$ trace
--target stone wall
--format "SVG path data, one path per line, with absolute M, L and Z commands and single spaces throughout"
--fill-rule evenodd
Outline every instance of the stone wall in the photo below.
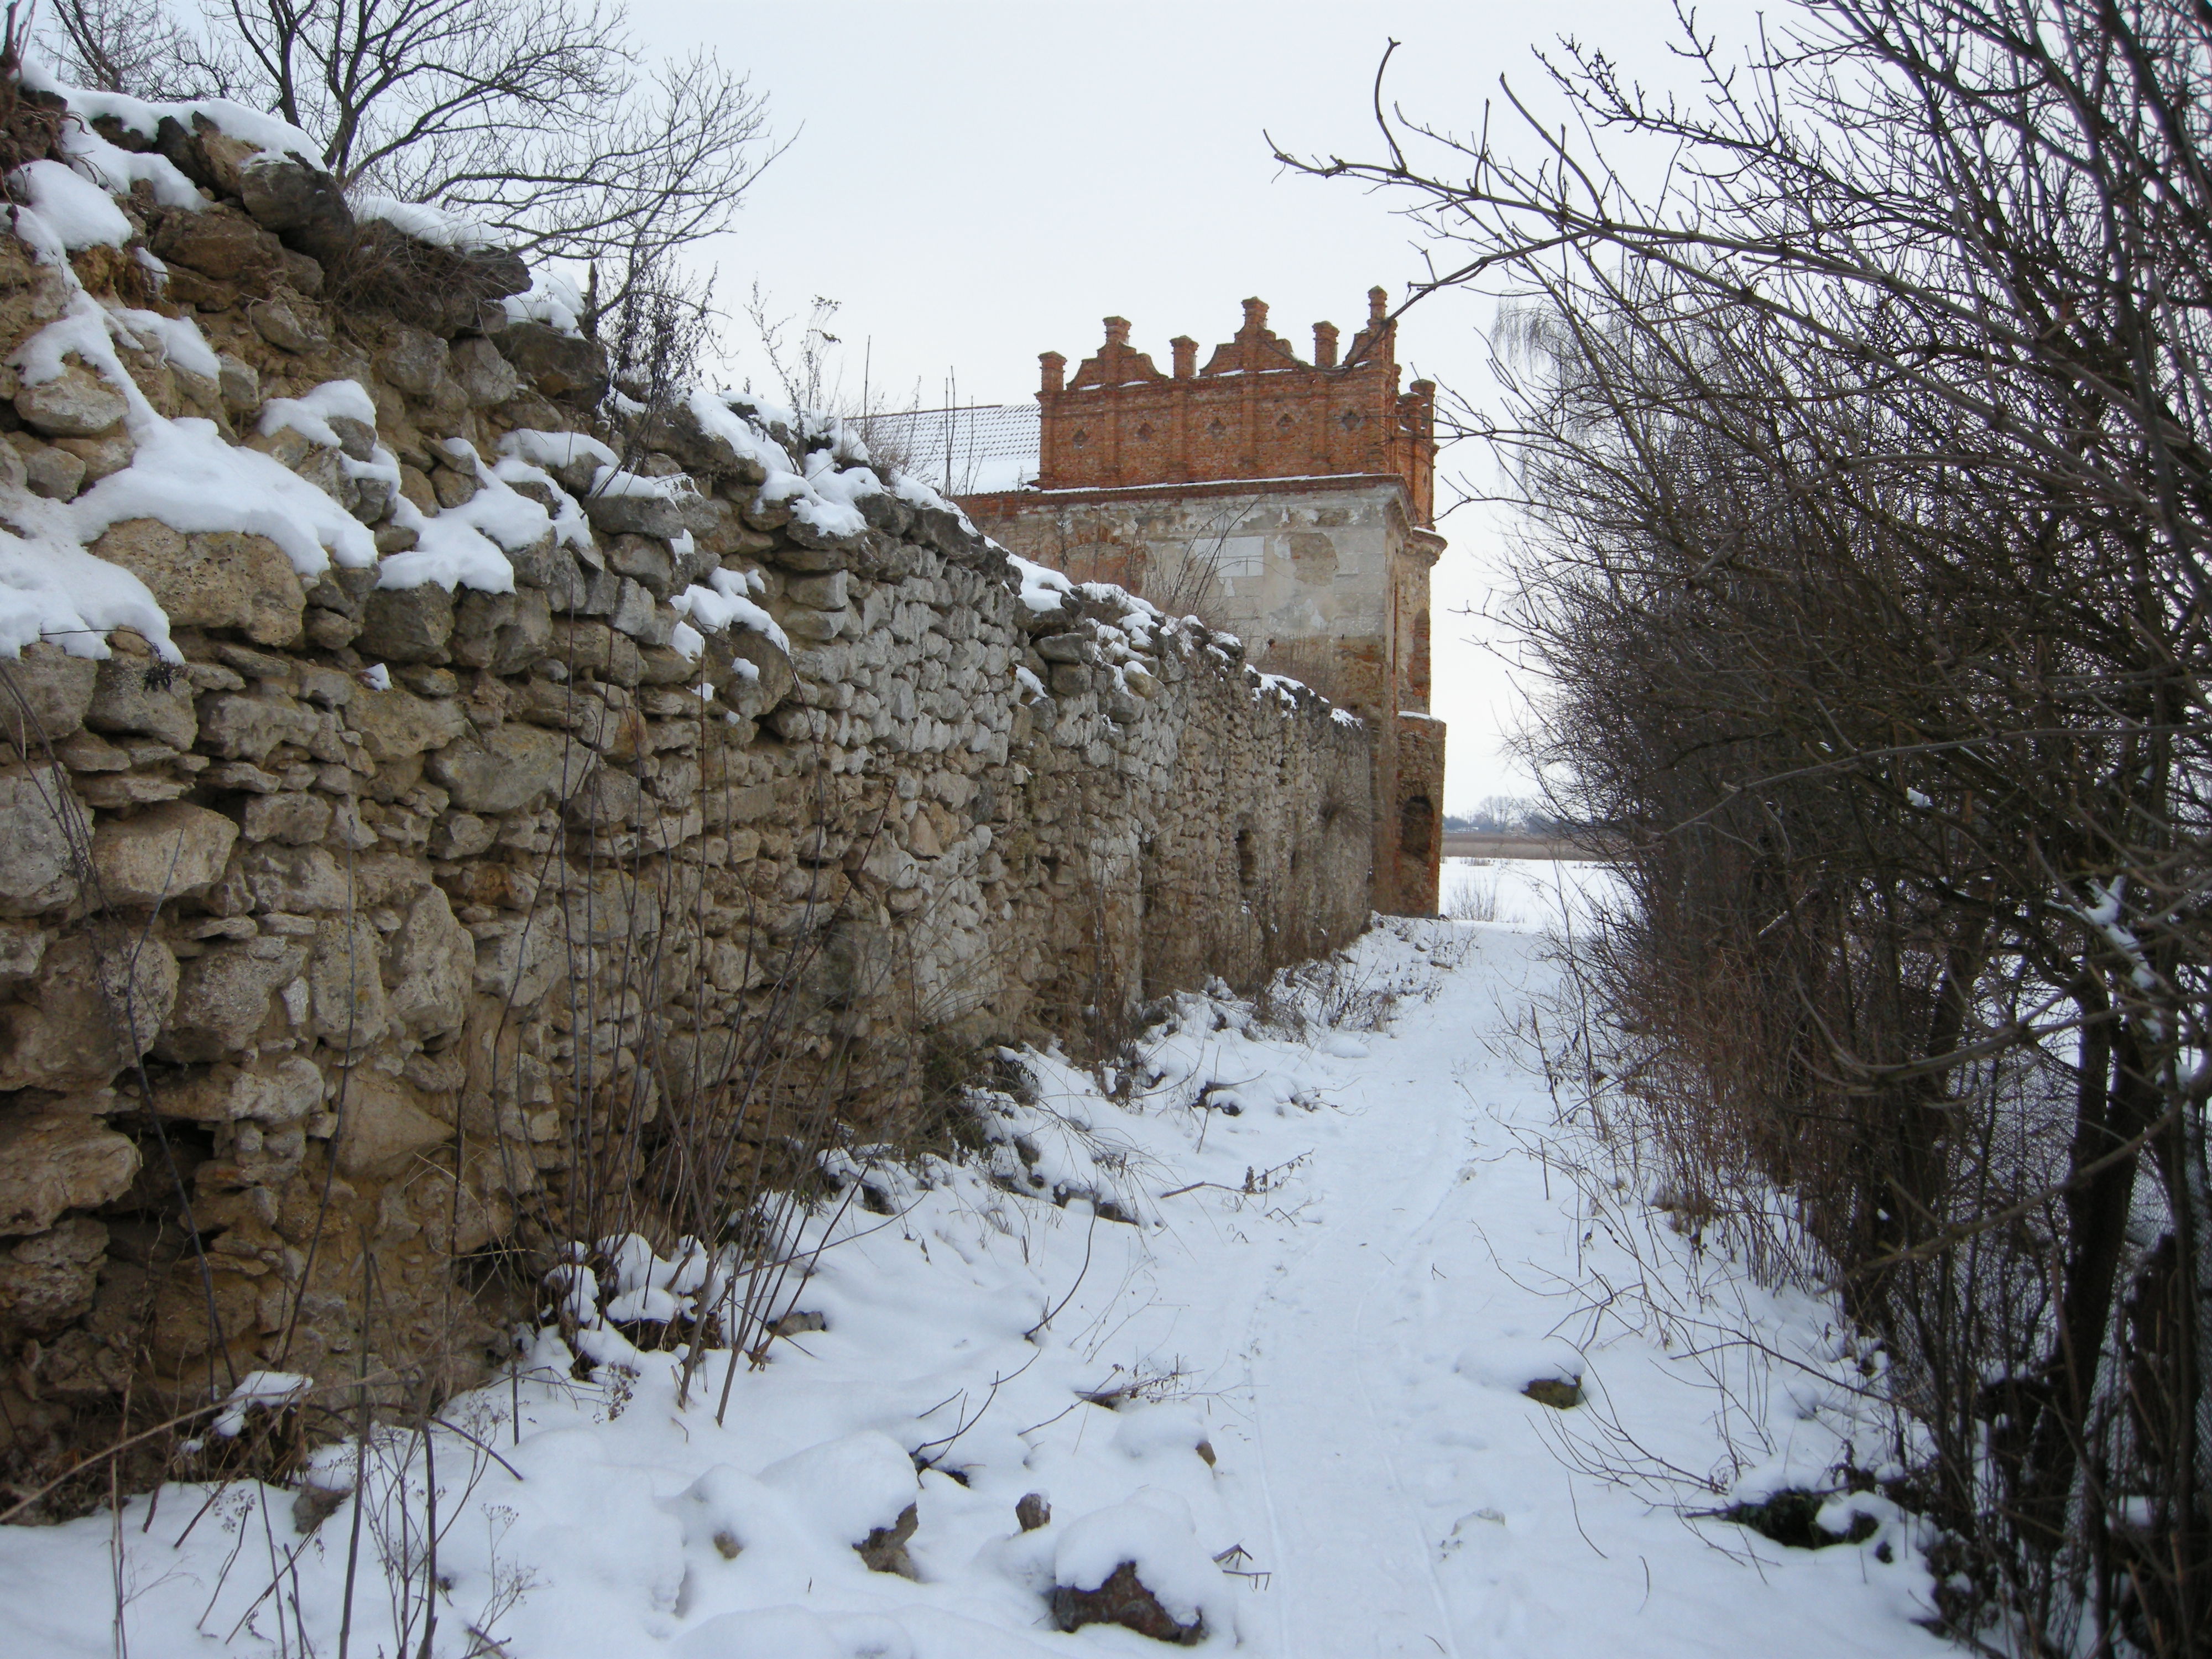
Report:
M 1117 1018 L 1150 996 L 1216 975 L 1243 981 L 1352 937 L 1369 915 L 1375 734 L 1310 692 L 1262 681 L 1234 641 L 1160 617 L 1125 593 L 1019 568 L 928 492 L 878 473 L 832 425 L 790 429 L 698 398 L 607 426 L 598 349 L 532 315 L 518 266 L 356 224 L 313 169 L 255 153 L 203 119 L 101 135 L 193 180 L 202 200 L 179 208 L 143 180 L 125 199 L 129 238 L 47 260 L 0 236 L 0 522 L 38 556 L 68 525 L 151 596 L 0 665 L 0 1464 L 25 1479 L 112 1425 L 118 1395 L 190 1404 L 253 1370 L 459 1381 L 498 1355 L 551 1249 L 596 1227 L 665 1223 L 672 1128 L 742 1097 L 759 1113 L 746 1144 L 772 1151 L 788 1111 L 823 1108 L 858 1141 L 902 1132 L 938 1062 L 1006 1037 L 1112 1036 Z M 214 431 L 343 508 L 320 569 L 251 500 L 167 509 L 156 461 Z M 77 343 L 45 374 L 33 341 Z
M 1389 475 L 1154 484 L 1117 489 L 1014 490 L 963 497 L 962 504 L 982 529 L 1015 552 L 1081 579 L 1109 579 L 1176 611 L 1194 611 L 1242 641 L 1255 666 L 1308 684 L 1365 720 L 1377 732 L 1371 799 L 1387 804 L 1375 817 L 1375 906 L 1382 911 L 1432 915 L 1437 905 L 1437 804 L 1443 799 L 1445 727 L 1428 716 L 1431 572 L 1444 543 L 1416 522 L 1405 481 Z M 1417 737 L 1401 738 L 1398 727 L 1410 720 L 1421 726 Z

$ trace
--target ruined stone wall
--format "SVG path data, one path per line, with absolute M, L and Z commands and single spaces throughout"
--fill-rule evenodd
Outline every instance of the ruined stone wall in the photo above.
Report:
M 48 260 L 0 235 L 0 523 L 35 553 L 74 524 L 91 556 L 135 573 L 161 611 L 23 646 L 0 679 L 0 1459 L 20 1476 L 52 1468 L 112 1415 L 118 1395 L 189 1404 L 259 1368 L 338 1379 L 465 1378 L 497 1355 L 553 1249 L 593 1227 L 649 1224 L 671 1187 L 654 1134 L 743 1097 L 762 1114 L 748 1145 L 771 1148 L 787 1112 L 827 1103 L 848 1139 L 898 1133 L 939 1059 L 1002 1038 L 1100 1035 L 1143 999 L 1217 975 L 1243 981 L 1354 935 L 1368 915 L 1375 734 L 1310 693 L 1263 683 L 1233 641 L 1161 617 L 1124 593 L 1019 568 L 928 492 L 876 473 L 834 427 L 777 428 L 698 399 L 605 425 L 598 349 L 501 301 L 520 283 L 498 258 L 397 244 L 389 227 L 353 227 L 312 171 L 173 120 L 155 134 L 101 127 L 124 149 L 168 157 L 205 199 L 181 210 L 139 184 L 126 241 Z M 163 507 L 159 456 L 209 430 L 268 458 L 343 510 L 328 568 L 307 570 L 275 520 Z M 46 374 L 24 343 L 88 315 L 106 331 Z M 362 243 L 380 258 L 440 275 L 420 294 L 362 279 Z M 592 432 L 621 464 L 555 440 Z
M 1432 914 L 1437 906 L 1437 804 L 1443 799 L 1444 726 L 1428 717 L 1431 571 L 1444 544 L 1413 521 L 1405 483 L 1384 477 L 1267 479 L 1104 489 L 1014 490 L 963 497 L 963 505 L 982 528 L 1012 550 L 1080 579 L 1121 582 L 1171 611 L 1194 611 L 1241 639 L 1255 666 L 1304 683 L 1364 718 L 1377 732 L 1371 799 L 1385 804 L 1375 817 L 1375 904 L 1383 911 Z M 1401 741 L 1397 728 L 1413 718 L 1422 730 Z

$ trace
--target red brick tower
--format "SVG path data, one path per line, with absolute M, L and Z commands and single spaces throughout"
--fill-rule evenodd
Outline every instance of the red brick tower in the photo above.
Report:
M 1382 911 L 1428 914 L 1437 908 L 1444 729 L 1429 714 L 1430 570 L 1444 545 L 1434 531 L 1434 384 L 1419 379 L 1401 391 L 1395 325 L 1382 289 L 1370 290 L 1368 319 L 1340 361 L 1338 328 L 1316 323 L 1310 363 L 1269 330 L 1263 301 L 1244 301 L 1243 325 L 1199 368 L 1195 340 L 1173 338 L 1170 374 L 1131 344 L 1127 320 L 1107 317 L 1103 344 L 1069 376 L 1062 354 L 1041 353 L 1039 469 L 1035 488 L 963 497 L 969 514 L 1007 547 L 1081 579 L 1113 580 L 1239 634 L 1256 666 L 1307 681 L 1375 727 L 1373 902 Z

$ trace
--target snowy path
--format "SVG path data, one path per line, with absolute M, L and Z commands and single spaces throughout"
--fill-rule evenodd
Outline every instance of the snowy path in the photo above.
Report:
M 1467 1146 L 1464 1114 L 1427 1096 L 1417 1073 L 1369 1106 L 1355 1134 L 1336 1143 L 1314 1172 L 1325 1217 L 1292 1260 L 1278 1262 L 1250 1324 L 1250 1400 L 1282 1589 L 1273 1607 L 1280 1652 L 1364 1656 L 1458 1650 L 1418 1507 L 1405 1491 L 1397 1382 L 1406 1357 L 1401 1265 L 1419 1253 L 1449 1200 Z
M 1178 1617 L 1206 1616 L 1206 1648 L 1272 1659 L 1899 1659 L 1951 1651 L 1916 1626 L 1929 1586 L 1905 1517 L 1860 1544 L 1799 1552 L 1680 1514 L 1790 1484 L 1822 1487 L 1848 1437 L 1865 1463 L 1885 1455 L 1852 1412 L 1852 1370 L 1813 1303 L 1746 1286 L 1627 1203 L 1607 1220 L 1533 1149 L 1555 1126 L 1541 1079 L 1502 1036 L 1550 975 L 1532 927 L 1392 924 L 1362 940 L 1334 988 L 1401 993 L 1386 1029 L 1267 1030 L 1239 1004 L 1188 998 L 1127 1100 L 1053 1056 L 1029 1056 L 1029 1097 L 1000 1102 L 991 1164 L 872 1170 L 880 1217 L 854 1204 L 810 1224 L 834 1233 L 798 1304 L 826 1323 L 735 1378 L 728 1419 L 676 1403 L 667 1358 L 649 1352 L 569 1382 L 570 1351 L 545 1334 L 515 1424 L 504 1384 L 448 1408 L 505 1448 L 502 1466 L 441 1441 L 445 1593 L 435 1655 L 464 1659 L 477 1624 L 514 1659 L 972 1659 L 1160 1654 L 1158 1644 L 1110 1626 L 1056 1633 L 1045 1610 L 1052 1583 L 1133 1558 Z M 172 1492 L 148 1531 L 141 1499 L 117 1530 L 100 1519 L 0 1534 L 0 1623 L 58 1659 L 114 1653 L 113 1583 L 126 1584 L 132 1656 L 333 1654 L 349 1502 L 303 1545 L 291 1529 L 291 1493 L 240 1487 L 189 1540 L 174 1538 L 201 1499 Z M 1641 1274 L 1685 1306 L 1699 1271 L 1729 1293 L 1731 1318 L 1803 1365 L 1735 1369 L 1728 1400 L 1622 1295 L 1601 1320 L 1593 1306 Z M 850 1545 L 913 1503 L 915 1581 L 866 1570 Z M 1606 1426 L 1717 1488 L 1600 1479 L 1590 1462 L 1626 1460 Z M 1590 1403 L 1557 1413 L 1521 1392 L 1542 1376 L 1581 1376 Z M 376 1620 L 407 1603 L 383 1572 L 356 1610 Z M 1050 1499 L 1051 1524 L 1022 1534 L 1012 1512 L 1026 1492 Z M 356 1652 L 411 1650 L 395 1623 L 355 1637 Z M 292 1558 L 289 1597 L 259 1599 L 278 1554 Z M 1136 1227 L 1094 1218 L 1086 1194 L 1142 1218 Z M 604 1362 L 627 1350 L 605 1330 L 590 1342 Z M 1607 1225 L 1640 1238 L 1641 1268 Z
M 1341 1071 L 1334 1112 L 1305 1125 L 1310 1158 L 1273 1218 L 1240 1207 L 1237 1227 L 1160 1275 L 1159 1297 L 1191 1310 L 1212 1302 L 1213 1328 L 1243 1338 L 1215 1373 L 1224 1487 L 1272 1580 L 1246 1641 L 1286 1659 L 1576 1656 L 1618 1648 L 1643 1654 L 1895 1655 L 1947 1650 L 1907 1623 L 1924 1581 L 1912 1566 L 1893 1572 L 1863 1549 L 1788 1552 L 1724 1525 L 1695 1532 L 1642 1496 L 1570 1472 L 1546 1436 L 1547 1411 L 1519 1395 L 1565 1337 L 1589 1341 L 1587 1274 L 1601 1267 L 1602 1233 L 1582 1245 L 1577 1195 L 1526 1148 L 1554 1115 L 1542 1081 L 1502 1037 L 1548 975 L 1532 931 L 1483 927 L 1432 1002 L 1411 1007 Z M 1711 1430 L 1717 1404 L 1700 1371 L 1668 1365 L 1656 1346 L 1607 1325 L 1573 1365 L 1647 1446 L 1698 1472 L 1729 1451 Z M 1837 1443 L 1817 1390 L 1777 1389 L 1784 1417 L 1763 1441 L 1738 1429 L 1736 1455 L 1817 1486 Z M 1788 1340 L 1808 1310 L 1779 1307 L 1771 1335 Z M 1249 1447 L 1249 1474 L 1226 1449 Z

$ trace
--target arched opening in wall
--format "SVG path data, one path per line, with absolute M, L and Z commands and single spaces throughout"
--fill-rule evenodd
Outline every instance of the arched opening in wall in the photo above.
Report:
M 1406 856 L 1425 860 L 1430 856 L 1434 842 L 1436 817 L 1433 804 L 1424 794 L 1406 798 L 1400 808 L 1400 850 Z
M 1254 889 L 1257 876 L 1256 851 L 1250 827 L 1246 825 L 1238 827 L 1235 839 L 1235 848 L 1240 887 L 1248 894 Z
M 1431 620 L 1429 610 L 1423 608 L 1416 611 L 1413 623 L 1413 635 L 1408 672 L 1408 684 L 1416 708 L 1426 711 L 1431 694 Z

